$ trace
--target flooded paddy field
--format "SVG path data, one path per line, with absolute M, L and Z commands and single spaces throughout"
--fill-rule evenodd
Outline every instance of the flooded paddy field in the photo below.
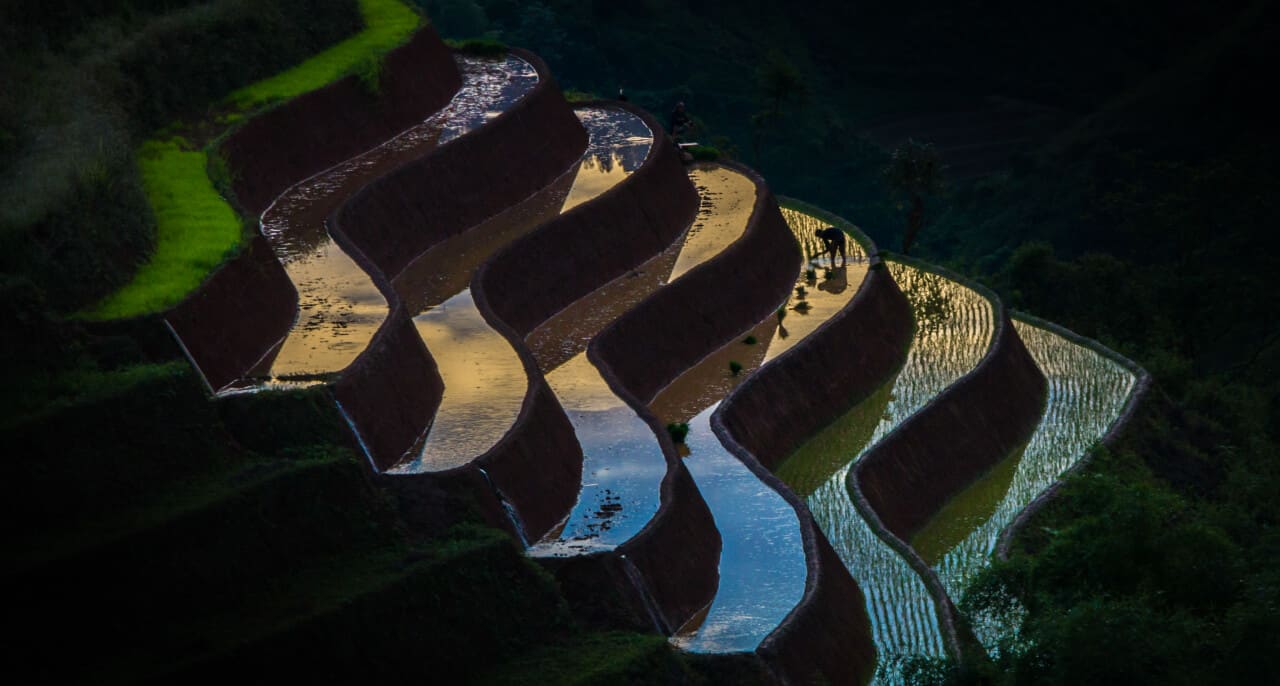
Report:
M 914 537 L 912 544 L 938 573 L 951 598 L 962 598 L 974 576 L 988 563 L 1001 531 L 1011 523 L 1017 514 L 1090 450 L 1118 418 L 1137 382 L 1133 373 L 1114 361 L 1055 332 L 1024 321 L 1015 321 L 1015 328 L 1049 381 L 1049 393 L 1044 416 L 1026 445 L 950 501 L 928 525 Z M 991 650 L 1001 636 L 1013 629 L 994 618 L 978 617 L 973 628 L 979 639 Z
M 633 537 L 656 514 L 660 501 L 660 486 L 667 469 L 661 448 L 649 425 L 614 393 L 584 352 L 590 340 L 606 326 L 657 289 L 672 282 L 691 269 L 720 253 L 746 231 L 758 190 L 752 179 L 735 170 L 713 165 L 700 165 L 689 171 L 702 200 L 695 223 L 667 249 L 636 270 L 605 285 L 570 306 L 533 331 L 527 339 L 573 426 L 584 451 L 583 482 L 579 500 L 561 527 L 554 530 L 530 551 L 535 555 L 566 556 L 611 549 Z
M 653 133 L 639 116 L 622 109 L 595 107 L 575 111 L 589 134 L 588 146 L 579 162 L 550 187 L 482 224 L 441 243 L 421 255 L 396 279 L 395 287 L 415 314 L 414 325 L 437 363 L 445 391 L 425 441 L 415 456 L 390 470 L 399 473 L 445 470 L 470 462 L 493 447 L 514 424 L 527 394 L 528 378 L 518 354 L 509 341 L 485 321 L 470 293 L 469 284 L 476 269 L 494 253 L 548 220 L 609 190 L 641 165 L 652 147 Z
M 778 492 L 759 479 L 741 460 L 727 450 L 712 430 L 710 420 L 722 400 L 749 374 L 806 338 L 850 302 L 868 271 L 867 255 L 850 239 L 845 260 L 832 261 L 815 243 L 813 231 L 827 225 L 811 215 L 785 209 L 783 215 L 802 248 L 804 257 L 794 289 L 778 315 L 771 315 L 737 340 L 716 351 L 666 387 L 649 406 L 663 423 L 688 423 L 685 463 L 710 509 L 722 538 L 719 587 L 711 605 L 678 631 L 672 642 L 688 651 L 716 653 L 753 652 L 799 602 L 804 592 L 808 571 L 800 524 L 796 511 Z
M 251 370 L 231 390 L 297 386 L 323 382 L 348 366 L 366 347 L 388 314 L 387 300 L 361 266 L 331 237 L 327 225 L 328 216 L 353 194 L 376 177 L 474 129 L 512 106 L 536 86 L 539 77 L 531 64 L 513 55 L 494 60 L 463 56 L 457 58 L 463 77 L 463 85 L 448 105 L 428 119 L 371 150 L 293 185 L 275 200 L 261 216 L 261 229 L 298 293 L 298 317 L 283 341 Z
M 975 367 L 987 350 L 994 334 L 994 313 L 990 301 L 977 292 L 941 276 L 902 263 L 890 262 L 887 266 L 908 299 L 916 319 L 916 330 L 905 364 L 894 379 L 799 448 L 776 472 L 804 498 L 818 523 L 864 593 L 882 668 L 880 679 L 887 678 L 882 667 L 894 664 L 896 657 L 917 654 L 942 656 L 944 647 L 933 600 L 917 573 L 865 523 L 845 487 L 848 471 L 867 450 L 957 379 Z

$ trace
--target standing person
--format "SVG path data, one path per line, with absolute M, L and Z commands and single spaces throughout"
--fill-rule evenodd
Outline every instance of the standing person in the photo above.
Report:
M 686 111 L 686 107 L 684 101 L 678 101 L 670 116 L 668 130 L 675 141 L 680 142 L 691 127 L 692 121 Z
M 625 93 L 623 88 L 619 87 L 616 99 L 622 102 L 628 102 L 628 97 Z

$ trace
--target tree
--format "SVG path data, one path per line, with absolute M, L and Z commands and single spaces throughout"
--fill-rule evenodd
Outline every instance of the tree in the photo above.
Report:
M 892 151 L 891 160 L 885 171 L 886 179 L 892 188 L 907 197 L 911 205 L 902 250 L 903 254 L 908 254 L 920 230 L 925 223 L 924 207 L 926 198 L 942 191 L 944 167 L 936 150 L 932 145 L 909 139 Z
M 766 130 L 775 126 L 781 119 L 784 106 L 791 103 L 802 104 L 807 97 L 807 87 L 798 70 L 780 51 L 775 49 L 769 51 L 764 62 L 757 71 L 757 81 L 763 107 L 750 118 L 753 131 L 753 153 L 756 166 L 759 166 L 760 150 Z

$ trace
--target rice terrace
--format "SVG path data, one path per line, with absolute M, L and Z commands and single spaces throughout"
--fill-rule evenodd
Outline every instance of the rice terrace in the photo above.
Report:
M 16 0 L 0 10 L 0 226 L 7 383 L 3 420 L 11 498 L 6 565 L 11 683 L 292 682 L 474 684 L 1274 684 L 1280 641 L 1279 283 L 1271 218 L 1277 194 L 1274 120 L 1252 96 L 1273 53 L 1280 11 L 1265 1 L 1181 10 L 1147 2 L 1055 7 L 1000 3 L 555 2 L 492 0 Z

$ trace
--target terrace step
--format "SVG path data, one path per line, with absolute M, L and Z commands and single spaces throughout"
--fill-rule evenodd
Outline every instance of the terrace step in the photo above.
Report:
M 462 527 L 424 547 L 386 549 L 369 555 L 347 556 L 300 575 L 282 596 L 272 596 L 266 605 L 246 605 L 244 614 L 232 611 L 211 615 L 202 625 L 184 628 L 185 636 L 207 636 L 211 642 L 191 658 L 172 661 L 151 672 L 152 682 L 241 680 L 263 674 L 288 674 L 290 678 L 352 683 L 417 676 L 431 683 L 462 683 L 497 654 L 519 653 L 545 641 L 561 640 L 572 629 L 565 608 L 552 580 L 523 557 L 508 536 L 494 530 Z
M 156 512 L 152 521 L 139 521 L 134 528 L 108 540 L 90 542 L 73 554 L 41 564 L 11 579 L 44 601 L 11 618 L 30 629 L 37 642 L 23 649 L 33 655 L 50 655 L 50 669 L 95 669 L 97 661 L 116 662 L 114 655 L 150 655 L 157 651 L 191 649 L 191 644 L 177 646 L 175 628 L 190 620 L 234 608 L 242 611 L 289 588 L 294 574 L 334 558 L 382 548 L 397 541 L 392 512 L 365 482 L 354 459 L 345 449 L 316 449 L 309 456 L 290 461 L 259 462 L 242 469 L 198 502 Z M 63 642 L 92 646 L 74 665 L 51 659 Z M 58 644 L 37 638 L 57 634 Z

